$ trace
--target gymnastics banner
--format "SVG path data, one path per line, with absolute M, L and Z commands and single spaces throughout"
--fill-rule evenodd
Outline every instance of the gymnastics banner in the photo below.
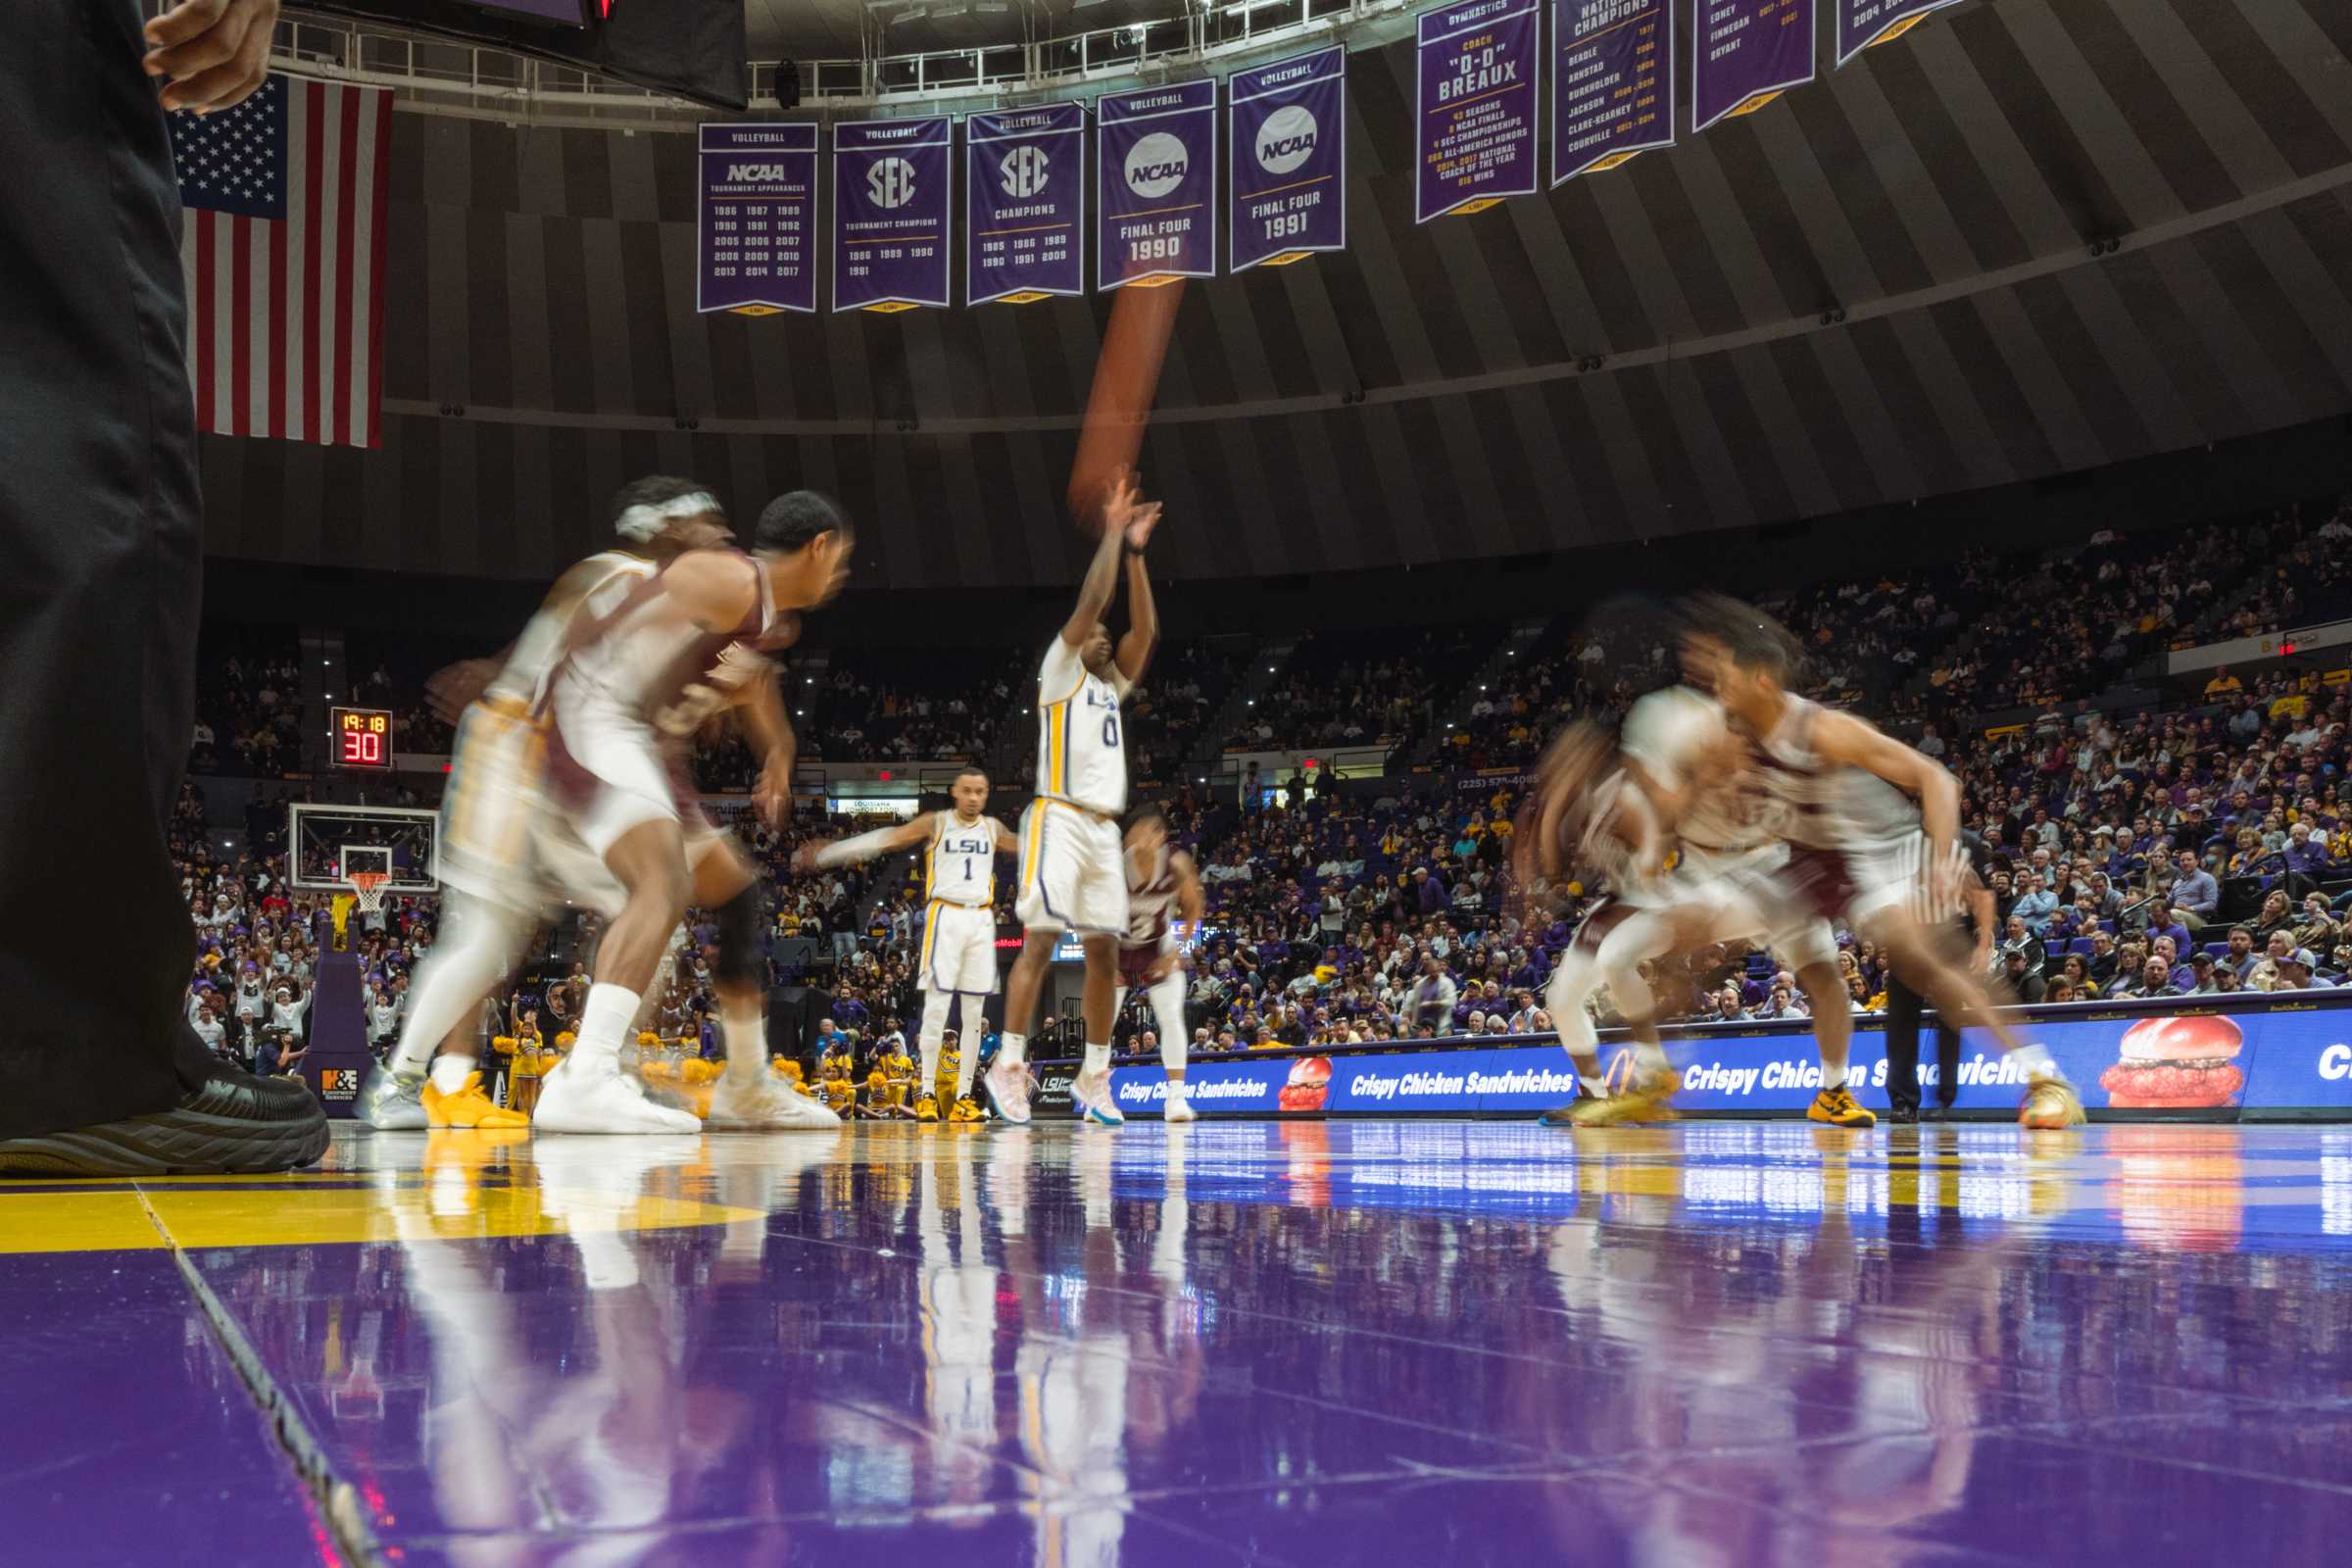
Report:
M 1002 301 L 1015 304 L 1083 293 L 1084 156 L 1085 108 L 1067 103 L 1015 112 L 972 115 L 966 120 L 966 302 L 971 305 Z
M 940 119 L 837 123 L 834 127 L 833 310 L 899 311 L 922 306 L 945 307 L 951 303 L 950 227 L 953 184 L 952 121 Z
M 1312 254 L 1346 247 L 1346 50 L 1334 47 L 1235 74 L 1228 82 L 1231 219 L 1229 270 L 1237 272 L 1258 265 L 1284 265 Z
M 1539 188 L 1537 82 L 1540 51 L 1538 0 L 1468 0 L 1418 14 L 1416 21 L 1416 222 L 1484 210 L 1505 197 L 1534 193 Z
M 1617 167 L 1642 151 L 1672 146 L 1675 142 L 1674 20 L 1670 0 L 1552 0 L 1552 186 L 1584 173 Z
M 1832 0 L 1836 8 L 1837 41 L 1837 65 L 1840 68 L 1866 48 L 1897 38 L 1934 11 L 1955 4 L 1960 0 Z
M 1693 132 L 1703 131 L 1720 120 L 1759 110 L 1788 88 L 1811 81 L 1815 74 L 1815 0 L 1695 0 L 1695 24 L 1692 30 L 1691 107 Z
M 1096 105 L 1099 146 L 1098 287 L 1105 291 L 1132 284 L 1154 286 L 1181 278 L 1215 276 L 1217 81 L 1207 78 L 1100 98 Z
M 698 312 L 732 311 L 756 317 L 785 311 L 816 311 L 813 252 L 819 125 L 808 123 L 709 123 L 699 126 Z

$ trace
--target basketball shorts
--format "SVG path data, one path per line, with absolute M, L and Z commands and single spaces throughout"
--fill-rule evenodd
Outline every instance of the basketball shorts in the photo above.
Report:
M 1128 907 L 1123 840 L 1118 823 L 1057 801 L 1039 799 L 1023 813 L 1020 892 L 1015 908 L 1024 929 L 1067 929 L 1083 936 L 1123 934 L 1127 927 Z
M 665 755 L 661 739 L 649 725 L 605 702 L 589 700 L 556 706 L 549 728 L 548 772 L 559 802 L 570 819 L 576 836 L 600 860 L 623 835 L 649 821 L 675 821 L 690 837 L 711 831 L 689 780 Z
M 944 900 L 933 900 L 927 907 L 917 984 L 924 992 L 988 995 L 997 989 L 996 933 L 994 913 L 989 907 L 962 905 Z
M 1801 900 L 1790 898 L 1784 878 L 1791 852 L 1778 844 L 1758 850 L 1722 853 L 1685 845 L 1675 871 L 1675 880 L 1689 891 L 1686 896 L 1714 904 L 1726 911 L 1727 928 L 1713 935 L 1716 941 L 1743 940 L 1761 943 L 1779 962 L 1792 970 L 1836 962 L 1836 939 L 1829 920 Z M 1731 930 L 1728 926 L 1748 926 L 1752 929 Z

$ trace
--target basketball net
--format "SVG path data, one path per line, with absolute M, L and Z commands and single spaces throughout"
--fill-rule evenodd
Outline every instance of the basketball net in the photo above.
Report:
M 390 879 L 387 872 L 362 870 L 347 872 L 345 879 L 354 891 L 358 910 L 363 913 L 378 912 L 381 907 L 384 884 Z

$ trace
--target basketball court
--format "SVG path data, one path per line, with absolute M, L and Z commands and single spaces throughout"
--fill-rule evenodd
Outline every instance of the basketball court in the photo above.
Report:
M 0 1494 L 21 1562 L 447 1563 L 2005 1563 L 2330 1560 L 2352 1509 L 2341 1459 L 2352 1404 L 2352 1127 L 2102 1126 L 2057 1135 L 1983 1123 L 1854 1135 L 1783 1122 L 1561 1134 L 1514 1123 L 1206 1122 L 1188 1128 L 853 1129 L 801 1137 L 514 1139 L 338 1132 L 320 1168 L 279 1178 L 14 1184 L 0 1192 L 1 1296 L 24 1370 L 85 1391 L 21 1442 Z M 129 1467 L 172 1479 L 172 1549 L 158 1554 L 154 1514 L 92 1505 Z

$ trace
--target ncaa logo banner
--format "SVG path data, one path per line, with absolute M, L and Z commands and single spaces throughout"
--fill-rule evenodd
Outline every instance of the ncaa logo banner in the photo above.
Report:
M 1236 272 L 1260 265 L 1285 265 L 1314 253 L 1345 248 L 1347 170 L 1345 151 L 1346 55 L 1344 48 L 1332 47 L 1233 75 L 1229 80 L 1230 270 Z
M 921 306 L 946 307 L 951 303 L 952 121 L 941 119 L 838 123 L 834 128 L 833 311 L 898 311 Z
M 1098 100 L 1098 287 L 1105 291 L 1132 284 L 1153 286 L 1182 278 L 1215 276 L 1217 81 L 1210 78 L 1106 97 Z
M 1552 184 L 1621 165 L 1642 151 L 1672 146 L 1675 141 L 1675 21 L 1669 0 L 1552 0 Z
M 1416 19 L 1415 221 L 1481 211 L 1506 197 L 1534 193 L 1539 187 L 1538 147 L 1540 28 L 1538 0 L 1473 0 L 1418 14 Z
M 819 126 L 813 122 L 702 124 L 698 131 L 698 312 L 731 311 L 753 316 L 816 311 L 814 245 Z
M 1086 112 L 1083 105 L 1068 103 L 1018 112 L 970 115 L 965 123 L 966 172 L 966 299 L 972 306 L 999 301 L 1020 303 L 1084 293 L 1082 236 L 1085 218 L 1083 154 Z

